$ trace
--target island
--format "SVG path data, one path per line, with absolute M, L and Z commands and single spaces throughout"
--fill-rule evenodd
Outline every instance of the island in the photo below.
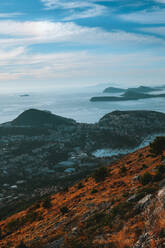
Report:
M 140 93 L 136 91 L 128 89 L 125 93 L 118 97 L 114 96 L 105 96 L 97 97 L 93 97 L 89 100 L 92 102 L 103 101 L 121 101 L 136 100 L 145 99 L 154 98 L 163 97 L 164 99 L 165 95 L 165 94 L 152 94 Z
M 24 94 L 20 95 L 20 97 L 29 97 L 31 95 L 27 94 Z
M 133 88 L 123 89 L 124 88 L 110 87 L 106 88 L 103 92 L 104 93 L 123 93 L 129 90 L 130 91 L 134 91 L 138 93 L 147 93 L 155 91 L 160 91 L 164 89 L 161 87 L 152 87 L 142 86 L 141 84 L 141 86 Z
M 126 89 L 119 88 L 115 87 L 110 87 L 106 88 L 103 92 L 104 93 L 122 93 L 126 91 Z

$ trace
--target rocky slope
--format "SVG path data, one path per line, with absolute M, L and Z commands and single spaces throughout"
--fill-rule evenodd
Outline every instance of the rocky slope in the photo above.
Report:
M 160 155 L 154 155 L 150 152 L 150 148 L 147 147 L 127 155 L 118 161 L 100 169 L 91 176 L 85 179 L 73 186 L 48 198 L 35 203 L 28 209 L 12 216 L 5 220 L 0 222 L 1 235 L 0 248 L 20 247 L 57 248 L 55 247 L 76 248 L 98 247 L 135 248 L 161 248 L 165 247 L 165 180 L 165 151 Z

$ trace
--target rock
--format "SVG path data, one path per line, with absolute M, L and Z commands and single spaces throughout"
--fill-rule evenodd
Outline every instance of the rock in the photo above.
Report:
M 64 240 L 63 236 L 62 238 L 59 239 L 54 241 L 54 242 L 51 243 L 44 247 L 47 248 L 61 248 Z
M 138 174 L 137 176 L 133 177 L 132 181 L 133 179 L 133 182 L 138 181 L 139 181 L 140 177 Z
M 161 188 L 165 187 L 165 180 L 164 178 L 161 182 L 160 180 L 159 187 Z
M 158 198 L 160 202 L 161 202 L 164 209 L 165 209 L 165 186 L 160 190 L 159 190 L 158 194 Z
M 131 197 L 129 197 L 127 201 L 130 202 L 132 202 L 136 199 L 137 195 L 138 194 L 136 194 L 132 195 Z
M 72 227 L 72 234 L 75 235 L 78 233 L 78 227 L 74 227 L 73 229 Z
M 138 202 L 136 208 L 137 209 L 141 209 L 141 210 L 148 206 L 150 203 L 152 196 L 152 194 L 149 194 L 147 195 L 139 201 Z
M 149 247 L 147 245 L 149 244 L 150 238 L 148 233 L 146 233 L 140 236 L 138 241 L 137 242 L 133 247 L 134 248 L 142 248 Z

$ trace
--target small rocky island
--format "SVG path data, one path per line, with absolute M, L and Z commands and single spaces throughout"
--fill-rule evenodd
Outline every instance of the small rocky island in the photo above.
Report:
M 20 97 L 29 97 L 31 95 L 27 94 L 24 94 L 20 95 Z

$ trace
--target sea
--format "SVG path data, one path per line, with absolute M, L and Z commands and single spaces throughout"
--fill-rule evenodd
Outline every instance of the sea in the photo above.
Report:
M 0 93 L 0 123 L 4 123 L 10 121 L 14 119 L 25 110 L 33 108 L 42 110 L 46 110 L 50 111 L 54 114 L 73 119 L 81 123 L 95 123 L 106 114 L 116 110 L 150 110 L 157 111 L 165 113 L 165 98 L 143 99 L 142 100 L 114 102 L 91 102 L 90 98 L 94 96 L 103 96 L 108 95 L 102 93 L 103 91 L 99 89 L 96 89 L 92 88 L 79 89 L 75 90 L 63 90 L 57 91 L 56 89 L 46 90 L 25 91 L 14 93 Z M 154 139 L 156 134 L 145 139 L 140 146 L 133 149 L 100 149 L 95 151 L 93 155 L 97 157 L 108 157 L 115 156 L 119 154 L 127 154 L 145 146 L 149 144 Z M 118 96 L 121 94 L 113 94 L 113 96 Z M 162 91 L 160 92 L 154 92 L 157 93 L 165 93 Z
M 25 91 L 13 93 L 0 93 L 0 124 L 6 122 L 10 121 L 14 119 L 25 110 L 32 108 L 51 111 L 54 114 L 74 119 L 78 122 L 85 123 L 95 123 L 106 114 L 116 110 L 152 110 L 156 111 L 165 112 L 165 98 L 144 99 L 140 100 L 132 101 L 110 102 L 90 102 L 90 98 L 94 96 L 104 96 L 108 94 L 102 94 L 102 90 L 88 87 L 90 88 L 71 90 L 55 90 L 57 89 L 45 90 Z M 115 97 L 121 94 L 113 94 Z M 165 93 L 161 91 L 160 93 Z M 22 96 L 27 95 L 29 96 Z

